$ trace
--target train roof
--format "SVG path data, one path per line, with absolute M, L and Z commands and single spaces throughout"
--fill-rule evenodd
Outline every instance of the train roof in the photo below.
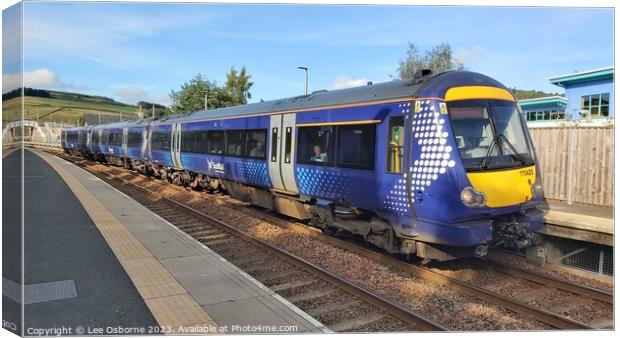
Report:
M 174 115 L 153 122 L 156 124 L 200 120 L 249 116 L 268 113 L 291 112 L 310 109 L 368 102 L 424 97 L 430 97 L 443 98 L 447 89 L 454 86 L 469 85 L 483 85 L 499 87 L 506 89 L 501 83 L 485 75 L 469 71 L 451 71 L 435 74 L 425 70 L 416 75 L 413 79 L 391 81 L 387 82 L 331 91 L 324 90 L 316 91 L 311 94 L 262 102 L 205 111 L 199 111 L 186 114 Z
M 423 81 L 413 80 L 398 80 L 338 90 L 329 91 L 325 90 L 315 91 L 310 94 L 243 105 L 193 112 L 188 114 L 172 115 L 157 122 L 166 123 L 175 122 L 181 120 L 192 120 L 226 118 L 259 114 L 298 110 L 305 109 L 326 107 L 345 104 L 352 104 L 371 101 L 375 101 L 402 98 L 415 97 L 419 90 Z
M 129 127 L 127 128 L 135 127 L 146 126 L 154 119 L 149 117 L 149 118 L 140 119 L 134 120 L 129 120 L 114 122 L 106 124 L 98 125 L 94 126 L 94 128 L 99 129 L 113 129 Z
M 485 85 L 498 87 L 506 89 L 501 83 L 485 75 L 468 71 L 452 71 L 435 74 L 424 71 L 412 79 L 404 80 L 396 80 L 387 82 L 331 91 L 324 90 L 316 91 L 312 94 L 216 109 L 168 116 L 160 119 L 149 118 L 132 121 L 125 121 L 95 126 L 95 128 L 118 128 L 138 126 L 146 126 L 151 122 L 158 124 L 224 118 L 244 117 L 269 113 L 290 112 L 312 109 L 318 109 L 348 104 L 352 104 L 369 102 L 424 97 L 430 97 L 443 98 L 447 89 L 454 86 L 469 85 Z
M 61 129 L 64 131 L 77 131 L 82 130 L 87 128 L 87 126 L 76 126 L 72 127 L 65 128 Z

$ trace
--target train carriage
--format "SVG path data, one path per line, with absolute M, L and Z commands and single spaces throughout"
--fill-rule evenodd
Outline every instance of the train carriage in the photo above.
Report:
M 542 227 L 542 214 L 537 207 L 543 199 L 542 185 L 530 137 L 514 96 L 500 83 L 482 74 L 460 71 L 436 74 L 421 71 L 413 80 L 397 81 L 342 90 L 314 92 L 310 95 L 174 116 L 148 123 L 144 147 L 146 158 L 130 151 L 128 157 L 150 168 L 152 172 L 176 183 L 210 189 L 223 188 L 233 197 L 303 220 L 328 232 L 343 230 L 363 236 L 367 241 L 393 253 L 412 254 L 425 258 L 443 260 L 472 255 L 484 256 L 489 245 L 504 245 L 520 249 L 537 241 L 534 231 Z
M 80 127 L 76 127 L 64 129 L 61 132 L 61 144 L 64 150 L 70 154 L 79 155 L 86 155 L 88 152 L 87 137 L 88 131 L 88 127 L 82 126 Z

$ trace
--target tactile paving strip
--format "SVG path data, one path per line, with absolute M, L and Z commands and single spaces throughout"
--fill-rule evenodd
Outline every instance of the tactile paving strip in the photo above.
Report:
M 74 280 L 63 280 L 61 281 L 48 282 L 28 285 L 24 285 L 24 305 L 39 303 L 58 300 L 73 298 L 77 297 L 77 292 Z M 21 289 L 19 284 L 13 281 L 3 277 L 3 295 L 17 302 L 21 302 Z

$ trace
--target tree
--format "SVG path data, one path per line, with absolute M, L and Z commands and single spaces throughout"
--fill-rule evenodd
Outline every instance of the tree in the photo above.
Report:
M 208 80 L 202 75 L 202 74 L 198 73 L 195 77 L 181 85 L 181 89 L 178 91 L 171 90 L 169 96 L 172 101 L 171 110 L 175 113 L 184 113 L 202 110 L 204 110 L 204 105 L 205 93 L 207 94 L 208 100 L 208 106 L 210 109 L 219 107 L 216 100 L 218 90 L 216 83 Z
M 247 74 L 246 69 L 244 65 L 239 73 L 232 66 L 230 72 L 226 76 L 226 84 L 224 89 L 231 97 L 231 101 L 238 105 L 247 103 L 247 100 L 251 98 L 251 94 L 249 91 L 253 84 L 250 80 L 251 76 Z
M 179 91 L 170 90 L 169 96 L 172 102 L 171 107 L 171 111 L 176 114 L 204 110 L 205 91 L 207 94 L 207 104 L 209 109 L 233 106 L 247 103 L 247 99 L 252 97 L 249 91 L 253 83 L 248 80 L 252 77 L 248 74 L 244 66 L 239 73 L 233 67 L 226 77 L 226 85 L 223 87 L 218 87 L 216 82 L 206 79 L 203 75 L 199 73 L 192 79 L 184 83 Z
M 464 68 L 464 64 L 454 57 L 451 47 L 448 43 L 442 43 L 433 47 L 432 49 L 424 51 L 422 54 L 420 50 L 413 42 L 409 42 L 409 48 L 405 59 L 400 60 L 398 68 L 399 78 L 404 79 L 413 78 L 416 71 L 424 69 L 430 69 L 435 73 L 439 73 L 452 70 L 461 70 Z
M 549 93 L 541 91 L 535 90 L 524 90 L 518 89 L 515 87 L 516 88 L 512 88 L 512 91 L 519 101 L 520 100 L 530 99 L 551 96 L 563 96 L 562 94 L 558 93 Z

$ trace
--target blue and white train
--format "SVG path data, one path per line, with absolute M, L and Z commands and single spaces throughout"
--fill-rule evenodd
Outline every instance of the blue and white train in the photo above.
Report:
M 441 260 L 475 255 L 484 257 L 489 246 L 500 245 L 522 249 L 538 240 L 534 232 L 543 226 L 542 211 L 537 207 L 544 201 L 541 179 L 531 139 L 515 98 L 507 88 L 494 79 L 474 72 L 456 71 L 438 74 L 422 71 L 412 80 L 395 81 L 341 90 L 315 92 L 309 95 L 166 117 L 67 129 L 62 132 L 62 146 L 68 152 L 130 168 L 183 185 L 211 190 L 222 189 L 235 198 L 303 220 L 328 232 L 343 230 L 362 236 L 369 242 L 390 252 Z

